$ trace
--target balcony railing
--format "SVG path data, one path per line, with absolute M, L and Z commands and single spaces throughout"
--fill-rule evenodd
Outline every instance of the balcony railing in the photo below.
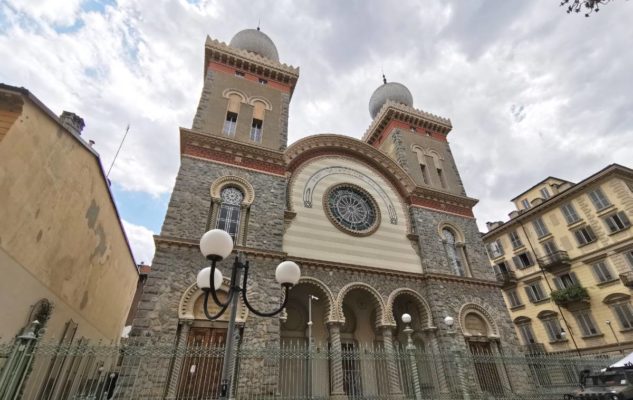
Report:
M 500 271 L 495 274 L 496 278 L 497 281 L 502 284 L 502 287 L 506 287 L 517 283 L 517 279 L 516 275 L 514 271 Z
M 564 289 L 556 290 L 551 292 L 551 298 L 557 305 L 566 307 L 574 304 L 583 303 L 589 303 L 589 295 L 586 289 L 579 285 L 575 285 Z
M 542 269 L 549 270 L 561 267 L 569 267 L 571 263 L 570 262 L 570 257 L 566 251 L 557 251 L 537 259 L 538 263 Z
M 633 271 L 628 271 L 630 272 L 625 272 L 619 275 L 620 277 L 620 279 L 623 285 L 629 287 L 633 287 Z

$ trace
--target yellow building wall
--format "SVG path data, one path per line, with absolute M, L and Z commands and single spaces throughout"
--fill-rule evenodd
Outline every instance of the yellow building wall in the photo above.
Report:
M 33 304 L 44 297 L 53 303 L 53 311 L 46 328 L 46 337 L 60 337 L 67 321 L 72 320 L 79 324 L 76 337 L 115 340 L 119 338 L 135 291 L 138 274 L 95 156 L 48 115 L 30 101 L 25 101 L 21 115 L 11 127 L 0 143 L 0 277 L 0 321 L 0 340 L 8 340 L 18 334 L 27 322 Z
M 487 244 L 500 239 L 505 255 L 491 259 L 493 265 L 503 261 L 514 271 L 519 281 L 515 289 L 524 306 L 512 309 L 505 289 L 505 299 L 513 320 L 519 317 L 529 317 L 532 322 L 532 327 L 538 342 L 545 344 L 548 351 L 560 351 L 574 349 L 572 341 L 550 344 L 544 326 L 536 316 L 541 312 L 547 310 L 559 312 L 558 306 L 550 299 L 534 304 L 529 301 L 525 292 L 525 282 L 544 276 L 537 265 L 518 270 L 512 260 L 513 256 L 527 250 L 531 252 L 535 260 L 546 255 L 542 245 L 546 240 L 553 239 L 558 249 L 567 252 L 571 260 L 571 269 L 582 286 L 586 288 L 590 297 L 590 310 L 598 330 L 603 334 L 588 338 L 582 338 L 581 330 L 571 312 L 563 307 L 561 309 L 571 328 L 579 348 L 592 348 L 617 347 L 617 340 L 628 348 L 633 348 L 633 330 L 622 329 L 618 319 L 611 307 L 602 302 L 607 296 L 614 293 L 631 294 L 631 289 L 623 285 L 618 275 L 633 269 L 624 253 L 633 250 L 633 226 L 611 235 L 601 218 L 616 211 L 624 211 L 633 222 L 633 194 L 630 188 L 632 184 L 617 176 L 611 175 L 605 179 L 588 186 L 580 193 L 563 201 L 557 201 L 551 206 L 545 207 L 540 213 L 523 221 L 508 222 L 504 228 L 484 240 Z M 579 246 L 572 231 L 582 225 L 589 225 L 597 237 L 597 241 L 583 246 Z M 599 186 L 612 205 L 604 210 L 597 212 L 587 193 Z M 600 283 L 594 273 L 592 265 L 598 261 L 605 261 L 615 280 L 605 283 Z M 560 208 L 561 204 L 571 202 L 580 218 L 579 222 L 568 225 Z M 532 222 L 537 216 L 541 216 L 551 234 L 539 239 L 536 234 Z M 524 246 L 514 250 L 508 234 L 514 230 L 518 233 Z M 566 272 L 563 268 L 544 274 L 551 287 L 555 291 L 554 276 Z M 545 281 L 541 279 L 543 289 L 548 295 L 550 291 Z M 617 339 L 607 324 L 607 320 L 611 321 Z M 563 320 L 560 324 L 567 330 Z M 536 255 L 532 252 L 532 248 L 536 250 Z

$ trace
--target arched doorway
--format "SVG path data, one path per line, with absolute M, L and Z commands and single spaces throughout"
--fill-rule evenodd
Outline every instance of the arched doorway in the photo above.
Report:
M 298 398 L 325 397 L 329 392 L 329 367 L 326 355 L 328 334 L 326 322 L 330 320 L 333 307 L 333 297 L 330 291 L 322 282 L 310 277 L 304 277 L 291 289 L 280 331 L 281 349 L 282 353 L 279 378 L 279 389 L 281 394 L 286 397 Z
M 377 328 L 382 325 L 384 312 L 383 302 L 377 291 L 366 285 L 361 285 L 342 291 L 339 300 L 345 322 L 340 330 L 342 353 L 343 387 L 345 394 L 350 397 L 365 397 L 380 396 L 386 394 L 389 386 L 380 383 L 379 378 L 385 374 L 379 373 L 385 370 L 384 358 L 374 356 L 379 350 L 383 339 L 381 333 Z

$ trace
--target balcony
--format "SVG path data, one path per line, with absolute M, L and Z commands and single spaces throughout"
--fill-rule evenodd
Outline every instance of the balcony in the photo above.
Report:
M 559 250 L 553 253 L 547 255 L 543 257 L 537 259 L 538 263 L 542 269 L 550 271 L 562 267 L 569 267 L 571 264 L 569 256 L 567 252 Z
M 521 348 L 522 352 L 526 354 L 531 355 L 545 354 L 546 352 L 544 344 L 540 343 L 529 343 L 531 344 L 521 346 Z
M 589 302 L 589 295 L 586 289 L 579 285 L 575 285 L 564 289 L 556 290 L 551 292 L 551 298 L 557 305 L 567 307 L 581 304 Z
M 502 284 L 502 288 L 505 288 L 513 285 L 517 283 L 517 279 L 516 275 L 514 271 L 500 271 L 495 274 L 497 282 L 501 283 Z
M 633 271 L 631 271 L 620 274 L 620 279 L 623 285 L 628 287 L 633 288 Z

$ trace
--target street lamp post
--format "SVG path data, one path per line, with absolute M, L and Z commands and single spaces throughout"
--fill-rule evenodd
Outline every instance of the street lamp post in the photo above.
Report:
M 250 304 L 247 297 L 247 289 L 249 262 L 242 262 L 237 256 L 233 264 L 226 302 L 219 301 L 217 290 L 221 287 L 223 280 L 222 274 L 216 267 L 216 263 L 224 259 L 230 255 L 233 249 L 233 239 L 226 231 L 219 229 L 214 229 L 205 233 L 200 240 L 200 249 L 203 255 L 211 262 L 211 266 L 203 268 L 197 275 L 197 285 L 204 293 L 204 313 L 209 320 L 215 320 L 221 317 L 227 309 L 231 307 L 223 365 L 220 392 L 220 400 L 227 400 L 230 396 L 234 357 L 235 324 L 237 312 L 237 304 L 240 293 L 244 304 L 250 311 L 259 316 L 270 317 L 277 315 L 284 309 L 288 301 L 290 288 L 299 282 L 300 276 L 300 267 L 292 261 L 281 262 L 276 268 L 275 277 L 284 290 L 283 302 L 277 310 L 266 312 L 261 312 L 253 308 Z M 214 315 L 210 314 L 208 305 L 209 295 L 220 310 Z M 242 278 L 242 286 L 239 285 Z
M 406 349 L 409 355 L 409 359 L 411 366 L 411 372 L 414 389 L 415 399 L 417 400 L 421 400 L 422 396 L 420 388 L 419 378 L 415 353 L 416 348 L 413 341 L 412 336 L 413 330 L 409 325 L 412 319 L 410 314 L 404 313 L 401 317 L 402 322 L 406 325 L 403 331 L 407 336 L 407 344 Z
M 453 353 L 452 357 L 455 362 L 457 385 L 461 388 L 462 394 L 462 398 L 465 400 L 470 400 L 470 395 L 467 388 L 466 384 L 466 380 L 463 363 L 464 362 L 464 358 L 461 353 L 458 349 L 453 347 L 454 346 L 453 339 L 456 333 L 453 327 L 455 322 L 454 318 L 450 316 L 446 316 L 443 321 L 447 328 L 447 333 L 450 337 L 450 347 Z
M 309 294 L 308 297 L 308 352 L 308 366 L 307 370 L 308 374 L 308 380 L 309 398 L 312 398 L 313 385 L 312 384 L 313 380 L 312 371 L 312 363 L 313 349 L 312 326 L 313 325 L 312 318 L 312 300 L 317 301 L 320 299 L 313 295 Z

